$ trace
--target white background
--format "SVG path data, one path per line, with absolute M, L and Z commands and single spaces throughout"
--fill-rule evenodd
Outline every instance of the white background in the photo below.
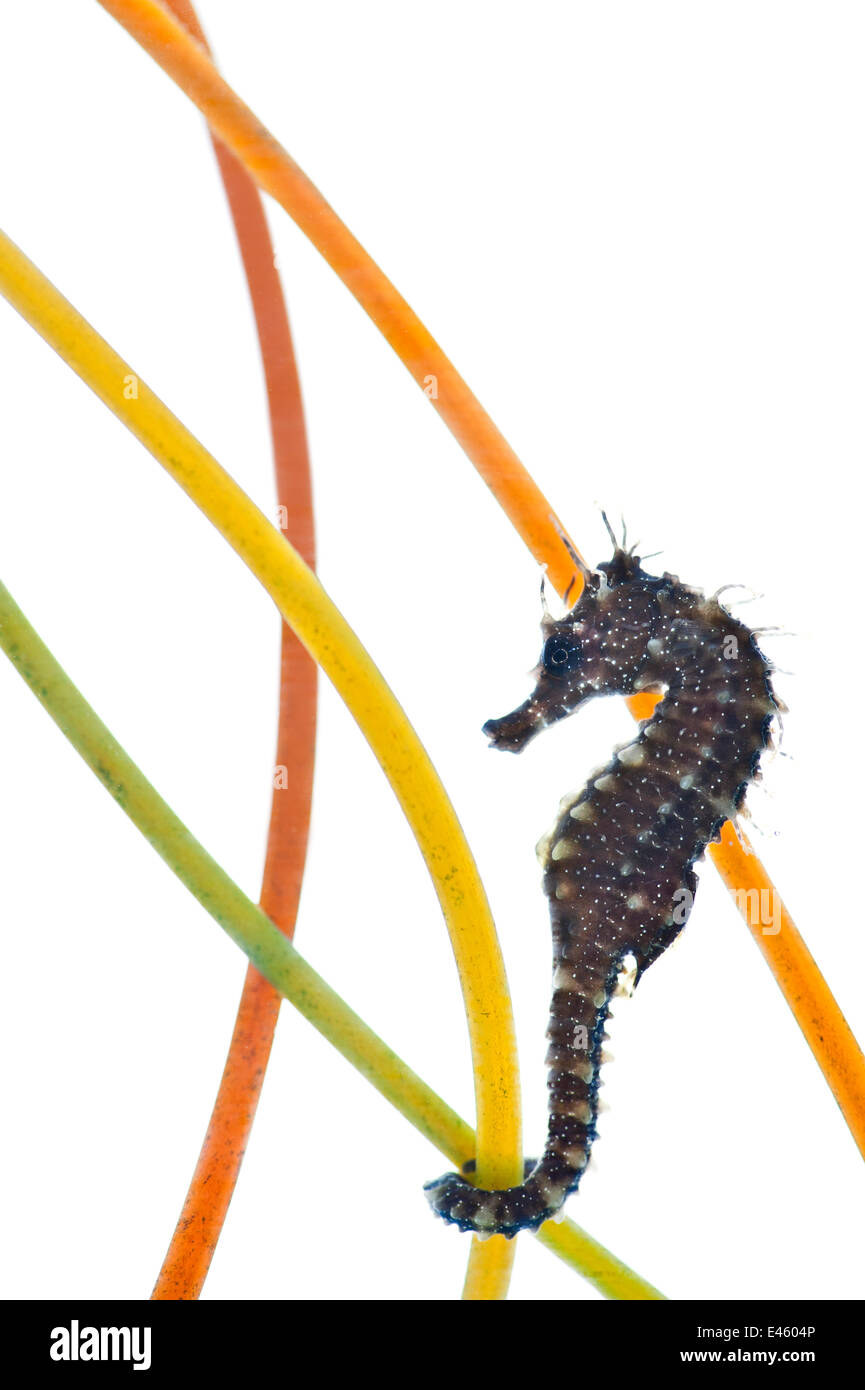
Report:
M 292 152 L 435 333 L 593 561 L 609 551 L 597 506 L 621 513 L 661 566 L 708 590 L 738 580 L 766 596 L 736 613 L 794 633 L 768 642 L 789 707 L 784 748 L 752 803 L 756 842 L 853 1026 L 865 1033 L 861 932 L 861 505 L 865 207 L 862 190 L 864 20 L 859 5 L 699 4 L 316 3 L 210 0 L 200 11 L 227 78 Z M 2 1293 L 7 1297 L 147 1297 L 181 1204 L 221 1071 L 245 961 L 137 834 L 5 662 L 0 665 L 0 910 L 2 914 Z M 479 726 L 522 700 L 538 646 L 538 568 L 419 391 L 353 301 L 278 207 L 269 207 L 302 370 L 313 458 L 322 579 L 396 690 L 450 791 L 489 890 L 512 983 L 523 1070 L 527 1153 L 545 1134 L 544 1031 L 549 991 L 549 928 L 533 848 L 559 803 L 633 726 L 616 700 L 554 728 L 518 759 L 489 752 Z M 0 305 L 0 575 L 62 663 L 163 795 L 251 897 L 257 897 L 265 842 L 276 703 L 278 619 L 264 593 L 158 466 L 14 313 Z M 601 1137 L 570 1215 L 673 1298 L 862 1297 L 862 1164 L 832 1097 L 744 926 L 708 866 L 688 930 L 618 1013 Z M 266 415 L 251 314 L 216 168 L 197 112 L 97 5 L 46 0 L 6 12 L 0 67 L 2 225 L 261 504 L 274 509 Z M 468 1241 L 432 1220 L 420 1188 L 448 1165 L 286 1005 L 252 1141 L 205 1297 L 447 1299 L 459 1295 Z M 472 1117 L 471 1072 L 456 976 L 434 893 L 385 780 L 336 695 L 323 688 L 313 833 L 296 943 L 319 971 L 450 1103 Z M 512 1285 L 515 1298 L 580 1299 L 598 1295 L 530 1238 L 522 1240 Z

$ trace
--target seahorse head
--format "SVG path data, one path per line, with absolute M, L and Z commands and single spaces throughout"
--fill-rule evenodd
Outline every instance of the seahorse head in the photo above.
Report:
M 494 747 L 519 753 L 539 730 L 573 712 L 579 705 L 596 696 L 613 693 L 631 694 L 652 659 L 649 644 L 661 619 L 657 593 L 671 582 L 669 577 L 654 578 L 642 570 L 639 558 L 617 546 L 611 560 L 599 564 L 596 571 L 585 570 L 584 586 L 578 600 L 563 618 L 554 618 L 546 608 L 541 626 L 543 643 L 533 694 L 519 707 L 503 718 L 488 720 L 483 729 Z

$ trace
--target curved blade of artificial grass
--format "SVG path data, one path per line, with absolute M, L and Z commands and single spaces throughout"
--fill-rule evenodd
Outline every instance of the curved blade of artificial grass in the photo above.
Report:
M 244 165 L 259 187 L 281 204 L 370 316 L 484 478 L 540 563 L 547 564 L 550 581 L 562 592 L 572 577 L 572 561 L 553 520 L 552 508 L 517 456 L 426 327 L 298 165 L 220 75 L 207 53 L 157 0 L 99 0 L 102 5 L 136 39 L 197 106 L 213 129 Z
M 324 669 L 362 730 L 392 786 L 425 859 L 448 927 L 464 998 L 473 1065 L 478 1140 L 477 1179 L 487 1187 L 507 1187 L 520 1182 L 523 1168 L 518 1075 L 513 1021 L 504 967 L 485 892 L 455 813 L 422 744 L 374 663 L 301 557 L 205 449 L 8 238 L 0 232 L 0 291 L 147 447 L 227 539 L 263 585 L 308 651 Z M 502 1238 L 493 1237 L 489 1252 L 474 1249 L 471 1259 L 499 1270 L 503 1281 L 512 1258 Z M 135 376 L 136 392 L 129 400 L 124 385 Z
M 563 540 L 564 530 L 552 509 L 515 454 L 421 321 L 296 163 L 229 86 L 208 59 L 157 0 L 99 0 L 179 86 L 238 157 L 261 188 L 278 201 L 333 268 L 389 342 L 422 389 L 432 376 L 436 379 L 440 399 L 432 401 L 452 431 L 560 595 L 574 582 L 573 567 Z M 737 894 L 737 903 L 806 1039 L 861 1152 L 865 1155 L 865 1057 L 786 908 L 776 919 L 782 930 L 765 936 L 759 922 L 753 923 L 747 905 L 747 889 L 757 878 L 782 901 L 748 841 L 728 822 L 724 827 L 722 844 L 709 846 L 709 855 L 727 885 Z M 655 702 L 651 695 L 640 694 L 627 701 L 636 718 L 647 718 Z M 578 574 L 571 595 L 576 600 L 583 580 Z
M 251 1131 L 275 1033 L 281 996 L 249 965 L 220 1086 L 193 1179 L 152 1295 L 154 1299 L 193 1299 L 200 1295 L 228 1210 Z M 237 237 L 254 313 L 266 383 L 278 502 L 286 520 L 281 528 L 311 569 L 315 568 L 311 473 L 302 400 L 288 316 L 268 226 L 258 190 L 235 156 L 210 132 Z M 290 938 L 293 934 L 306 857 L 314 762 L 317 668 L 284 621 L 281 636 L 281 679 L 275 766 L 285 769 L 286 784 L 274 788 L 260 904 L 265 912 Z M 464 1298 L 500 1299 L 506 1297 L 515 1253 L 513 1243 L 471 1241 Z M 180 21 L 209 52 L 206 38 L 190 0 L 166 0 Z
M 742 913 L 756 943 L 765 958 L 784 997 L 817 1060 L 859 1148 L 865 1157 L 865 1088 L 862 1051 L 798 929 L 743 832 L 727 823 L 722 829 L 720 843 L 710 846 L 709 853 L 725 884 L 742 905 Z M 746 896 L 756 889 L 758 903 L 772 902 L 772 932 L 765 931 L 760 910 L 752 913 Z
M 222 1077 L 191 1182 L 151 1296 L 154 1300 L 190 1300 L 199 1298 L 229 1209 L 252 1128 L 272 1047 L 282 996 L 252 965 L 248 965 Z M 310 465 L 301 392 L 288 316 L 260 194 L 242 166 L 218 139 L 211 135 L 243 262 L 256 325 L 266 385 L 277 498 L 283 531 L 311 569 L 316 566 Z M 293 937 L 306 859 L 315 755 L 317 667 L 286 623 L 281 624 L 280 685 L 275 766 L 284 770 L 284 782 L 273 782 L 266 856 L 259 902 L 264 912 L 289 938 Z M 178 17 L 206 45 L 205 39 L 189 0 L 168 0 Z
M 470 1127 L 427 1086 L 342 1000 L 298 953 L 291 942 L 235 884 L 180 821 L 109 732 L 35 632 L 4 586 L 0 583 L 0 646 L 70 742 L 164 861 L 263 974 L 414 1126 L 460 1168 L 475 1152 L 475 1138 Z M 541 1240 L 609 1297 L 650 1301 L 664 1296 L 570 1222 L 548 1222 L 539 1233 Z

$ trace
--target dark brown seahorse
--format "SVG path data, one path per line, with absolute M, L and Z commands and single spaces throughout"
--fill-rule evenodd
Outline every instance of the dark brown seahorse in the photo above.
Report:
M 474 1187 L 465 1175 L 450 1173 L 424 1187 L 433 1210 L 463 1230 L 510 1237 L 553 1216 L 579 1184 L 597 1131 L 599 1071 L 609 1005 L 628 958 L 636 981 L 677 936 L 687 920 L 697 883 L 694 866 L 726 821 L 739 810 L 769 741 L 773 715 L 781 707 L 772 690 L 771 666 L 758 647 L 755 634 L 718 603 L 669 574 L 654 578 L 642 569 L 639 558 L 616 544 L 613 558 L 592 572 L 582 566 L 586 584 L 574 608 L 558 621 L 545 610 L 542 628 L 544 642 L 534 693 L 516 711 L 483 726 L 494 747 L 519 753 L 536 733 L 598 695 L 660 689 L 665 696 L 633 741 L 621 748 L 577 796 L 563 802 L 554 828 L 539 847 L 552 922 L 553 989 L 548 1036 L 549 1123 L 546 1149 L 519 1186 L 491 1192 Z

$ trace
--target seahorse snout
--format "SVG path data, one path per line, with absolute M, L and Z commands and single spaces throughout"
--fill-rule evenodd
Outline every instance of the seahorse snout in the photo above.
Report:
M 544 721 L 539 717 L 537 709 L 530 700 L 511 713 L 498 719 L 490 719 L 484 725 L 482 731 L 491 741 L 491 746 L 504 751 L 520 752 L 530 740 L 543 726 Z

